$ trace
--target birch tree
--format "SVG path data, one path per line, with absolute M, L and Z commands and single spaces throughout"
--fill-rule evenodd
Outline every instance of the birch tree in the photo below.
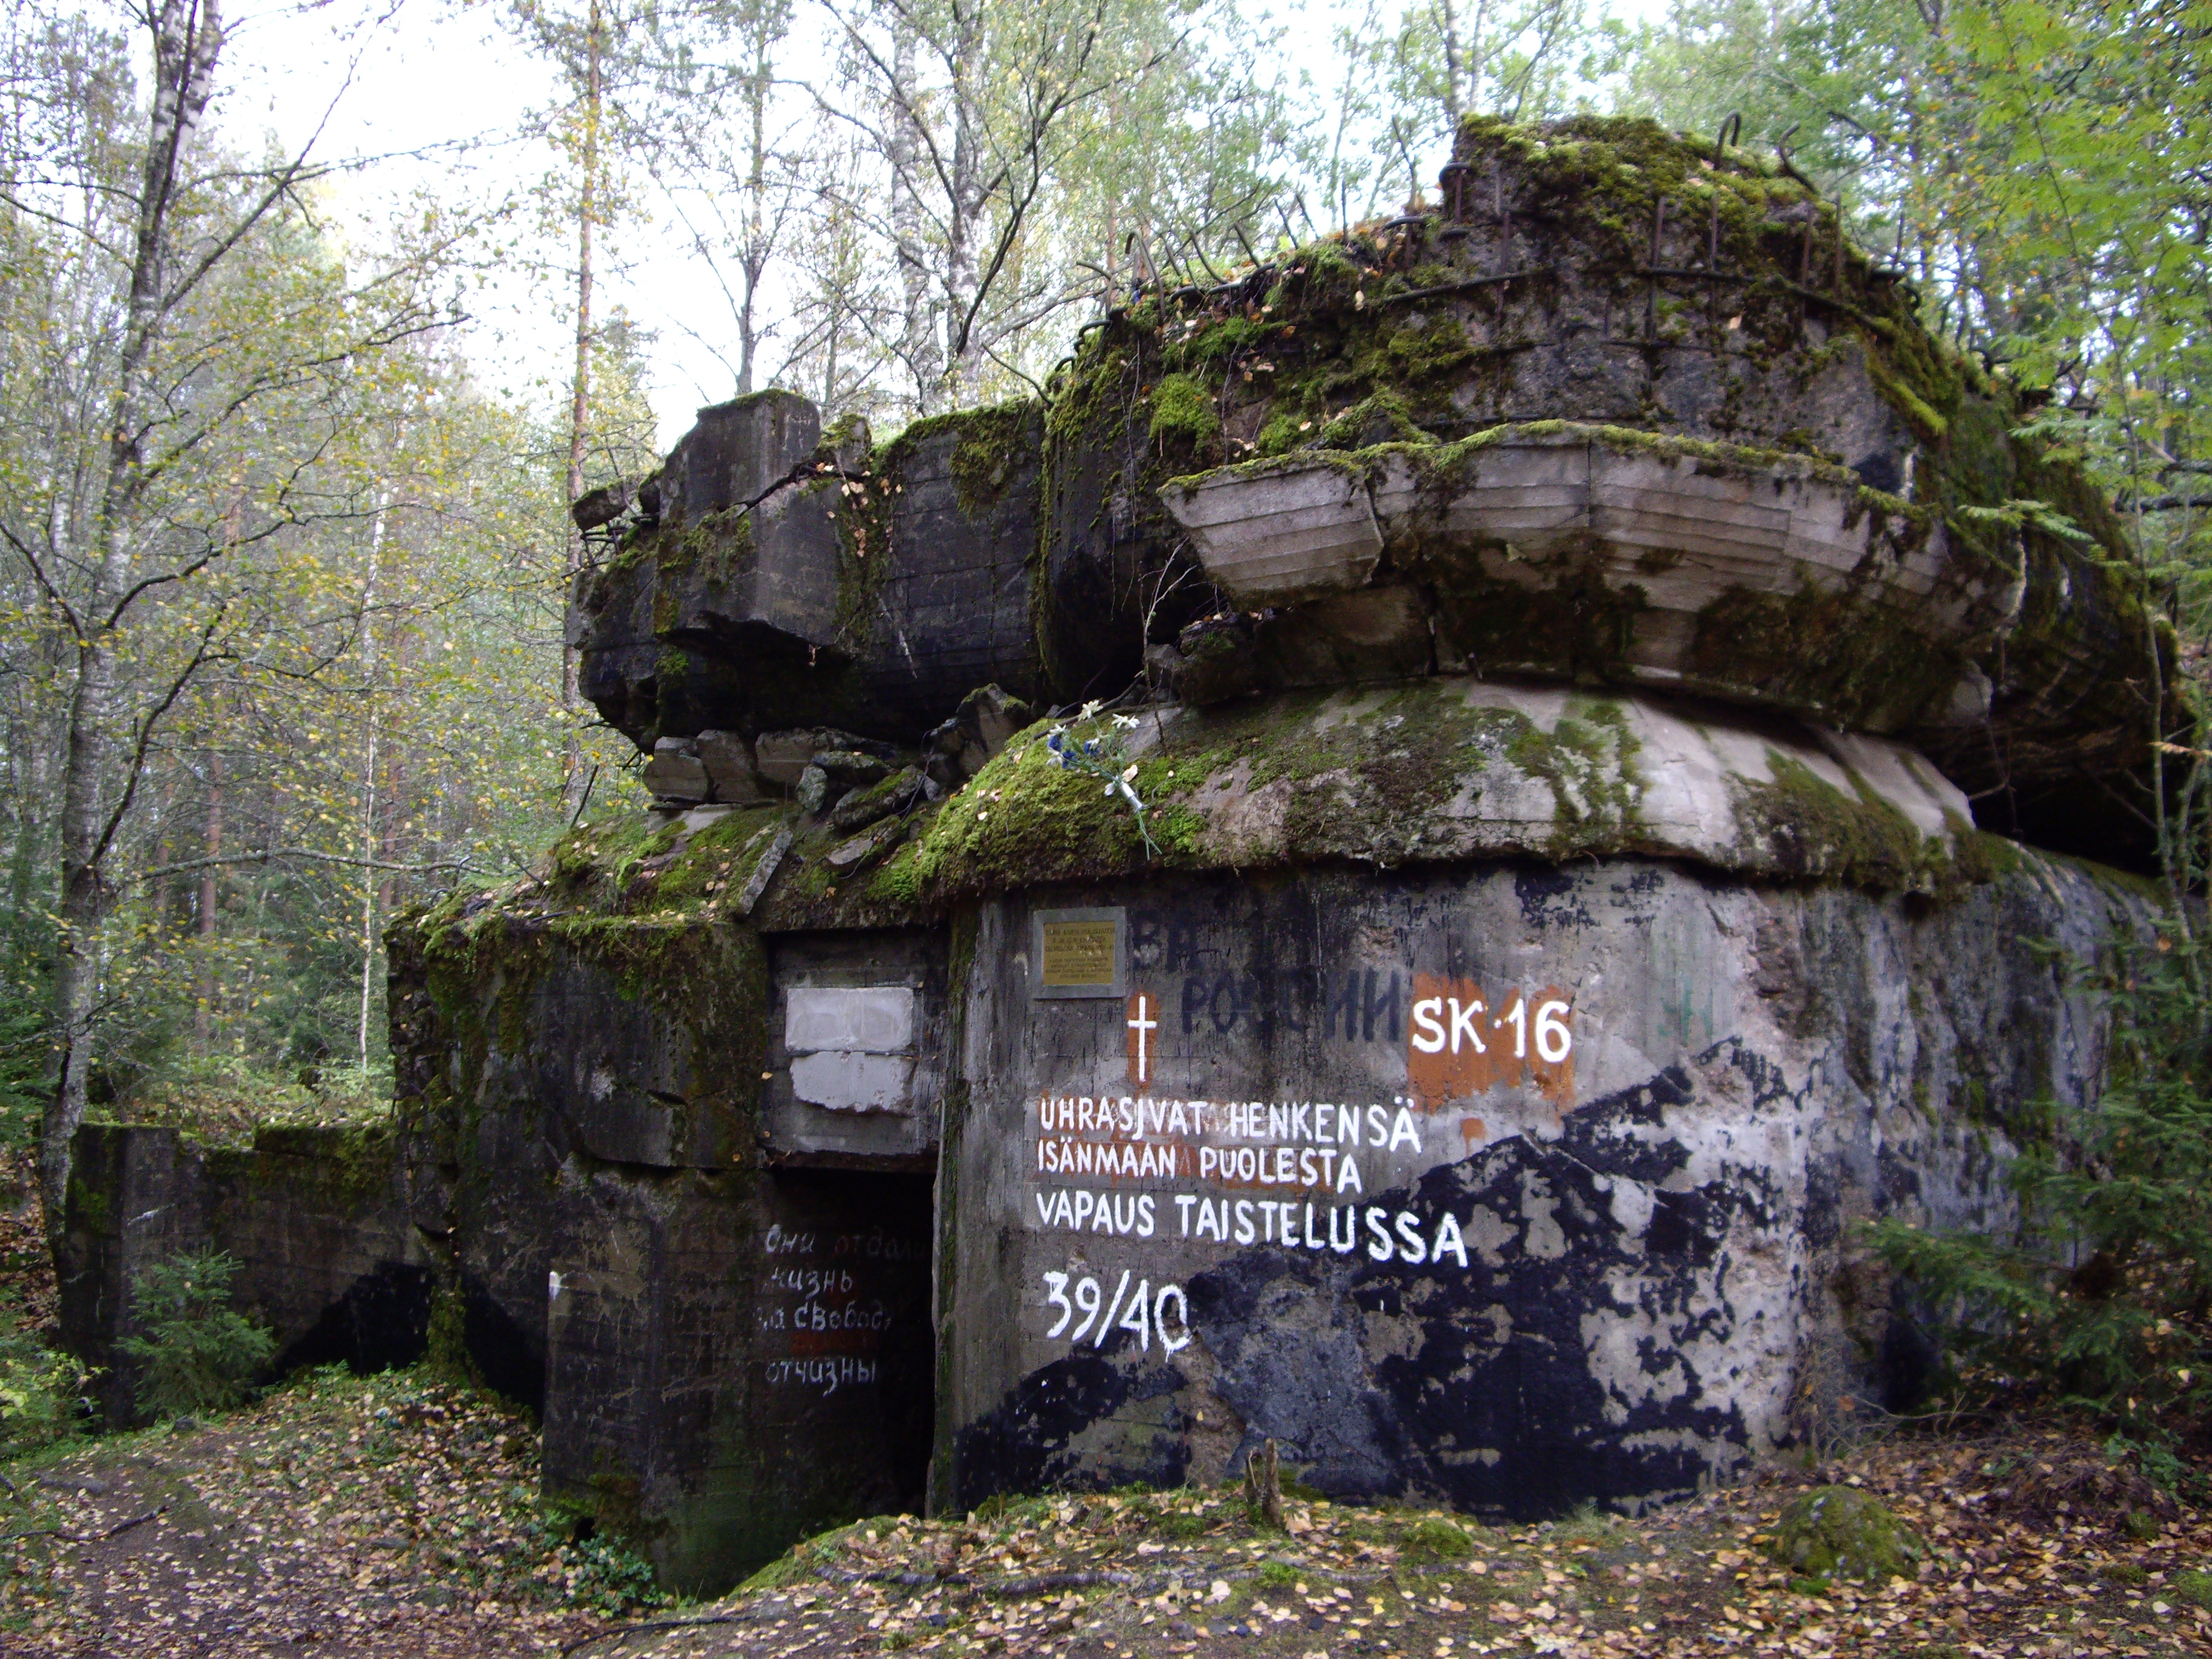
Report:
M 358 515 L 348 486 L 321 469 L 364 363 L 436 323 L 418 283 L 436 253 L 419 247 L 390 268 L 352 273 L 313 248 L 304 194 L 320 173 L 304 153 L 254 167 L 220 151 L 204 131 L 224 41 L 214 0 L 149 0 L 132 18 L 152 74 L 135 131 L 123 44 L 78 32 L 98 57 L 49 50 L 17 105 L 36 118 L 11 125 L 1 205 L 11 244 L 26 251 L 68 306 L 30 333 L 11 333 L 12 368 L 48 388 L 33 461 L 0 482 L 0 529 L 56 645 L 60 732 L 52 985 L 55 1087 L 40 1127 L 40 1183 L 50 1233 L 59 1225 L 73 1133 L 82 1119 L 97 1035 L 104 927 L 117 896 L 114 855 L 167 722 L 213 666 L 255 653 L 295 598 L 258 585 L 292 526 Z M 93 82 L 104 90 L 74 107 Z

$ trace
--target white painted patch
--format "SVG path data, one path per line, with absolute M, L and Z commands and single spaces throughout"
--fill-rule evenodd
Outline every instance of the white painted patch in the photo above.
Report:
M 820 1052 L 794 1059 L 789 1069 L 793 1091 L 801 1101 L 832 1110 L 903 1113 L 910 1109 L 914 1060 L 913 1056 L 842 1052 Z
M 916 995 L 910 988 L 897 986 L 794 988 L 787 994 L 785 1045 L 793 1054 L 832 1052 L 888 1055 L 910 1052 L 914 1044 Z

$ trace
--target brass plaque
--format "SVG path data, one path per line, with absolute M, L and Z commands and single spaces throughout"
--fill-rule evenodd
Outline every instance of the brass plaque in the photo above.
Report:
M 1110 984 L 1115 977 L 1116 928 L 1111 921 L 1065 921 L 1042 923 L 1042 984 L 1053 988 Z
M 1122 994 L 1125 912 L 1118 908 L 1100 908 L 1037 913 L 1035 939 L 1034 994 L 1040 997 L 1105 997 Z

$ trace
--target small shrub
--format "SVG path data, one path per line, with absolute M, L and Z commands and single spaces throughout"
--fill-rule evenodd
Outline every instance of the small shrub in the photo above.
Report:
M 2200 1607 L 2212 1609 L 2212 1572 L 2187 1569 L 2176 1574 L 2171 1581 L 2172 1586 L 2177 1593 Z
M 2085 1109 L 2045 1109 L 2034 1115 L 2038 1133 L 2006 1172 L 2020 1201 L 2021 1227 L 2012 1237 L 1929 1234 L 1893 1218 L 1875 1225 L 1870 1237 L 1889 1265 L 1916 1283 L 1939 1310 L 1950 1350 L 1963 1362 L 1960 1382 L 1998 1394 L 2034 1392 L 2092 1412 L 2126 1438 L 2153 1481 L 2182 1475 L 2172 1449 L 2212 1425 L 2212 1368 L 2197 1361 L 2212 1335 L 2212 945 L 2172 933 L 2082 978 L 2102 994 L 2112 1018 L 2108 1084 L 2102 1100 Z
M 183 1254 L 147 1268 L 134 1282 L 134 1306 L 145 1334 L 122 1338 L 117 1347 L 142 1367 L 137 1394 L 141 1409 L 157 1417 L 227 1409 L 242 1401 L 251 1381 L 275 1354 L 275 1337 L 266 1328 L 229 1306 L 229 1287 L 238 1263 L 223 1253 Z
M 17 1457 L 68 1437 L 86 1405 L 84 1390 L 92 1373 L 70 1356 L 48 1350 L 29 1333 L 17 1331 L 0 1336 L 0 1458 Z
M 571 1605 L 592 1607 L 609 1617 L 620 1617 L 635 1609 L 648 1609 L 670 1604 L 672 1598 L 659 1588 L 651 1565 L 620 1538 L 596 1535 L 567 1546 L 562 1553 L 573 1576 L 567 1577 L 567 1598 Z
M 1297 1569 L 1282 1561 L 1270 1560 L 1262 1564 L 1257 1572 L 1257 1582 L 1268 1589 L 1286 1589 L 1294 1587 L 1300 1576 Z

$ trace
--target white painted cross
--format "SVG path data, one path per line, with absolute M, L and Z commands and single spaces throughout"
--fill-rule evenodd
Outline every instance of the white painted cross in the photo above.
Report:
M 1140 992 L 1131 995 L 1129 1005 L 1133 1013 L 1126 1023 L 1133 1036 L 1133 1056 L 1135 1066 L 1135 1079 L 1139 1085 L 1148 1081 L 1148 1057 L 1146 1038 L 1148 1033 L 1158 1029 L 1159 1022 L 1149 1017 L 1149 1001 L 1146 994 Z

